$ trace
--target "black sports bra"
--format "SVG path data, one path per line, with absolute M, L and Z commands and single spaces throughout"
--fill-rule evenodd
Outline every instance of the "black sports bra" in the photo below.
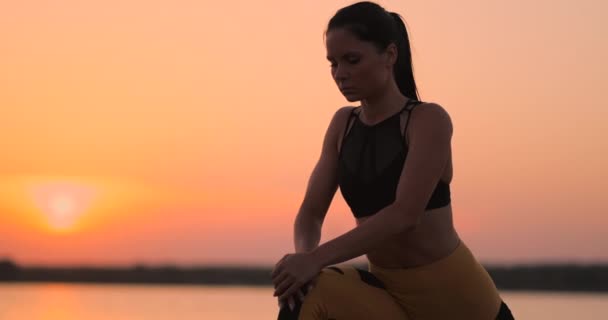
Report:
M 412 109 L 423 102 L 412 100 L 408 100 L 405 106 L 397 113 L 375 125 L 365 125 L 354 111 L 359 108 L 353 108 L 347 122 L 343 137 L 339 154 L 338 175 L 338 182 L 343 196 L 355 217 L 363 217 L 372 215 L 395 201 L 397 187 L 407 154 L 405 136 Z M 448 205 L 451 201 L 449 184 L 440 180 L 425 209 L 433 209 Z M 402 135 L 400 121 L 402 112 L 407 110 L 408 114 L 404 131 Z

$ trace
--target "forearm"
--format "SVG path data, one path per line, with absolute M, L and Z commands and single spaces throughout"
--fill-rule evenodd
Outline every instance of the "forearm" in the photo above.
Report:
M 414 227 L 417 222 L 409 220 L 402 210 L 395 206 L 388 206 L 377 213 L 355 228 L 340 236 L 317 247 L 312 253 L 323 267 L 343 262 L 358 257 L 367 253 L 387 238 Z
M 306 212 L 307 209 L 302 208 L 296 217 L 294 225 L 294 244 L 296 253 L 309 252 L 318 247 L 320 241 L 321 235 L 322 222 L 312 214 L 310 212 Z

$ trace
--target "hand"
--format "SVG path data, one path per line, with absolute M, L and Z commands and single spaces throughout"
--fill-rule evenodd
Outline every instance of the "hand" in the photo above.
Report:
M 275 289 L 274 296 L 278 296 L 280 301 L 285 300 L 292 295 L 297 294 L 297 290 L 312 280 L 316 275 L 320 273 L 322 267 L 320 263 L 314 259 L 313 255 L 309 253 L 296 253 L 294 254 L 287 254 L 276 264 L 272 274 L 272 278 Z
M 285 302 L 289 306 L 290 310 L 294 310 L 296 303 L 296 299 L 299 299 L 302 304 L 304 300 L 306 295 L 312 290 L 313 286 L 314 286 L 312 282 L 310 282 L 304 287 L 307 289 L 301 288 L 297 291 L 297 294 L 295 294 L 287 298 L 287 301 L 286 301 L 279 300 L 279 307 L 283 309 Z

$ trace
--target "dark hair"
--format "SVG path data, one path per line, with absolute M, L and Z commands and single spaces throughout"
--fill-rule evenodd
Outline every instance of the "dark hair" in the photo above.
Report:
M 389 44 L 393 43 L 397 46 L 398 52 L 398 56 L 393 71 L 396 82 L 402 94 L 412 99 L 419 100 L 418 92 L 414 78 L 409 39 L 404 22 L 399 14 L 393 12 L 389 12 L 379 5 L 375 3 L 367 1 L 363 1 L 351 5 L 338 10 L 334 16 L 330 19 L 327 29 L 325 33 L 337 28 L 345 28 L 354 34 L 358 39 L 373 43 L 380 50 L 386 49 Z

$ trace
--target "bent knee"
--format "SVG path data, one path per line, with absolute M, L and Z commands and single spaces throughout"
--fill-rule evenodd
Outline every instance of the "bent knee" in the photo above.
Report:
M 313 281 L 315 287 L 319 286 L 319 287 L 333 290 L 340 287 L 339 284 L 350 283 L 355 283 L 358 285 L 362 284 L 381 289 L 385 289 L 384 284 L 370 272 L 356 268 L 347 266 L 332 266 L 322 269 L 322 270 Z
M 344 273 L 340 269 L 332 267 L 328 267 L 321 270 L 321 271 L 313 280 L 313 290 L 316 288 L 329 288 L 334 287 L 335 283 L 340 282 L 343 278 Z

